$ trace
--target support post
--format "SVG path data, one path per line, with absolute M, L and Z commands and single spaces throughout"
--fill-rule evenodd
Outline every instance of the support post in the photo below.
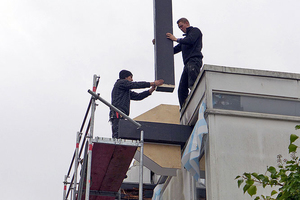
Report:
M 140 145 L 141 143 L 140 150 L 140 156 L 139 171 L 139 175 L 140 173 L 139 178 L 139 200 L 143 200 L 143 159 L 144 143 L 144 131 L 142 130 L 141 129 Z
M 91 116 L 90 127 L 89 141 L 88 146 L 89 144 L 88 151 L 88 158 L 87 173 L 86 184 L 86 188 L 85 199 L 88 200 L 89 200 L 90 191 L 91 175 L 91 168 L 92 150 L 93 145 L 92 143 L 94 127 L 94 122 L 95 106 L 96 108 L 95 102 L 95 98 L 92 98 Z M 96 90 L 96 83 L 97 77 L 98 76 L 94 75 L 93 82 L 93 91 L 95 94 Z
M 75 161 L 74 176 L 73 183 L 74 187 L 73 191 L 74 189 L 73 198 L 74 200 L 76 199 L 76 195 L 77 183 L 77 173 L 78 169 L 79 157 L 78 152 L 79 154 L 79 140 L 81 133 L 79 132 L 77 132 L 76 137 L 76 142 L 75 157 Z
M 63 195 L 63 200 L 66 200 L 66 196 L 67 182 L 67 175 L 65 175 L 64 179 L 64 183 L 63 181 L 64 184 Z
M 121 200 L 121 188 L 119 188 L 118 195 L 118 200 Z

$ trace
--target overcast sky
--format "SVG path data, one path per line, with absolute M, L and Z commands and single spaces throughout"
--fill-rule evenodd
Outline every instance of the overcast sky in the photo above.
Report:
M 15 200 L 23 199 L 28 200 L 39 199 L 47 200 L 62 199 L 64 176 L 67 172 L 75 146 L 75 134 L 80 128 L 90 97 L 87 90 L 92 88 L 92 79 L 94 74 L 101 76 L 98 92 L 109 102 L 111 90 L 120 70 L 125 69 L 132 71 L 134 80 L 154 81 L 154 48 L 151 42 L 154 34 L 153 15 L 153 0 L 111 0 L 107 1 L 95 0 L 54 0 L 50 1 L 40 0 L 0 0 L 0 63 L 1 123 L 0 146 L 1 153 L 0 176 L 0 199 Z M 203 44 L 204 64 L 210 64 L 235 67 L 299 73 L 300 56 L 300 0 L 280 0 L 173 0 L 173 28 L 176 38 L 182 35 L 175 22 L 181 17 L 187 17 L 193 26 L 199 27 L 203 34 Z M 160 104 L 178 104 L 177 95 L 177 88 L 183 65 L 180 53 L 174 56 L 175 64 L 176 87 L 173 93 L 154 92 L 152 96 L 140 102 L 131 102 L 131 117 L 135 117 Z M 108 121 L 108 109 L 103 105 L 99 105 L 96 113 L 95 136 L 110 137 L 111 133 Z

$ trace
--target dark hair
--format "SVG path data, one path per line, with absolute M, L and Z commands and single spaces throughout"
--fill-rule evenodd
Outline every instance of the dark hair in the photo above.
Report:
M 177 22 L 178 25 L 180 22 L 184 23 L 188 23 L 189 25 L 189 21 L 185 18 L 180 18 Z
M 124 79 L 130 76 L 132 76 L 132 73 L 130 71 L 126 70 L 121 70 L 119 73 L 119 77 L 120 79 Z

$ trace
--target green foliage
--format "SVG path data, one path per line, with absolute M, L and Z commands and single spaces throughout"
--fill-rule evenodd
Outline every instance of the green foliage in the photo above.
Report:
M 300 200 L 300 165 L 299 163 L 300 159 L 296 155 L 296 151 L 298 146 L 293 143 L 300 137 L 294 134 L 290 134 L 290 143 L 288 147 L 289 152 L 291 156 L 291 160 L 283 159 L 282 161 L 282 156 L 280 155 L 277 156 L 277 161 L 278 165 L 277 170 L 274 166 L 267 167 L 267 170 L 265 174 L 251 173 L 246 173 L 246 172 L 242 175 L 235 178 L 237 181 L 239 189 L 244 183 L 243 192 L 245 193 L 247 192 L 252 198 L 254 195 L 254 200 Z M 278 186 L 279 188 L 278 192 L 274 189 L 269 196 L 259 195 L 261 196 L 255 196 L 257 192 L 257 186 L 261 186 L 264 188 L 267 186 Z M 295 127 L 296 130 L 300 129 L 300 124 Z

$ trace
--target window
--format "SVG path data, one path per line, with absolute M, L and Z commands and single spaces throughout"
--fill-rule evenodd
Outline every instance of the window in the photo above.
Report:
M 261 97 L 249 96 L 220 93 L 213 93 L 213 108 L 220 109 L 230 110 L 234 110 L 250 112 L 254 112 L 271 114 L 275 114 L 293 116 L 300 116 L 300 101 L 280 99 Z

